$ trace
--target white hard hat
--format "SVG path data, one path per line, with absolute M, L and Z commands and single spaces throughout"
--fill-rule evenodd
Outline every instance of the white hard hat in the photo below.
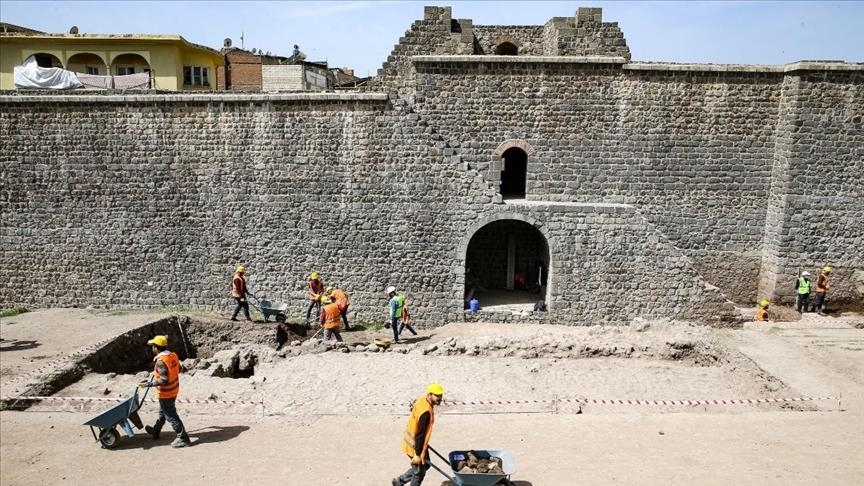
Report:
M 801 275 L 804 276 L 810 276 L 810 273 L 807 271 L 803 271 Z
M 389 286 L 386 290 L 387 294 L 394 293 L 392 292 L 396 292 L 396 288 L 393 286 Z

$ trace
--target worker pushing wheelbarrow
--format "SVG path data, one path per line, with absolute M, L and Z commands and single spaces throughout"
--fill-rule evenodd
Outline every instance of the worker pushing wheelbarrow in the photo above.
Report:
M 392 479 L 391 486 L 417 485 L 422 483 L 429 468 L 434 468 L 443 475 L 455 486 L 512 486 L 509 478 L 515 471 L 515 464 L 510 453 L 500 450 L 463 450 L 451 451 L 448 459 L 438 453 L 429 443 L 435 421 L 435 409 L 443 400 L 444 389 L 440 383 L 432 383 L 426 389 L 426 393 L 413 401 L 401 444 L 401 451 L 410 458 L 411 468 L 401 475 Z M 449 473 L 431 461 L 429 455 L 430 450 L 449 466 Z
M 119 445 L 120 435 L 117 429 L 118 425 L 129 438 L 134 435 L 133 425 L 139 430 L 144 427 L 138 412 L 146 397 L 149 389 L 145 388 L 144 394 L 139 399 L 138 386 L 134 392 L 130 397 L 89 420 L 83 424 L 89 426 L 95 440 L 101 443 L 103 448 L 112 449 Z

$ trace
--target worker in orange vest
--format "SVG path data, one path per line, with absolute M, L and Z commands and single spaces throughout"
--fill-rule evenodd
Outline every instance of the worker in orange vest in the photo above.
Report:
M 347 310 L 350 303 L 347 295 L 345 291 L 341 289 L 328 286 L 326 289 L 326 295 L 340 307 L 341 318 L 344 325 L 344 330 L 349 331 L 350 328 L 347 317 Z
M 320 322 L 325 331 L 324 340 L 329 340 L 331 336 L 334 336 L 338 342 L 342 342 L 341 333 L 340 335 L 339 329 L 341 325 L 341 309 L 337 302 L 333 302 L 328 297 L 324 296 L 321 303 L 325 304 L 321 313 Z
M 830 266 L 825 266 L 822 273 L 817 277 L 815 293 L 816 292 L 814 307 L 814 309 L 818 314 L 823 314 L 825 298 L 830 285 L 830 281 L 829 277 L 832 270 Z
M 139 383 L 139 387 L 156 387 L 156 393 L 159 403 L 159 411 L 157 419 L 154 425 L 145 427 L 146 432 L 155 439 L 159 438 L 161 430 L 167 419 L 176 434 L 176 438 L 170 445 L 175 448 L 186 447 L 192 443 L 176 410 L 176 399 L 179 393 L 180 360 L 177 354 L 167 349 L 168 344 L 167 335 L 158 335 L 147 341 L 154 355 L 154 369 L 150 380 L 144 380 Z
M 757 321 L 768 321 L 769 319 L 768 309 L 769 305 L 769 301 L 763 299 L 759 304 L 754 320 Z
M 315 319 L 318 320 L 321 309 L 321 299 L 324 294 L 324 285 L 318 273 L 313 271 L 311 273 L 307 282 L 307 286 L 310 303 L 306 315 L 306 319 L 307 327 L 311 328 L 311 314 L 313 307 L 317 308 Z
M 246 298 L 247 295 L 252 295 L 248 290 L 246 283 L 245 274 L 246 270 L 245 266 L 240 265 L 236 269 L 235 273 L 232 279 L 232 295 L 237 304 L 231 318 L 232 321 L 236 321 L 238 313 L 242 309 L 247 320 L 251 321 L 248 302 Z
M 401 447 L 402 451 L 410 458 L 410 468 L 400 476 L 393 478 L 391 482 L 392 486 L 402 486 L 409 483 L 413 486 L 420 486 L 430 465 L 428 452 L 429 442 L 432 432 L 435 419 L 434 407 L 440 404 L 443 399 L 444 389 L 439 383 L 428 385 L 425 395 L 418 398 L 413 404 L 403 436 Z

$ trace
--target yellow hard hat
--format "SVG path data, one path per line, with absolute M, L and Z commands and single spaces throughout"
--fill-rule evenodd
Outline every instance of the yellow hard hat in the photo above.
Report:
M 324 304 L 329 304 L 332 302 L 330 298 L 326 296 L 322 296 L 320 299 L 321 303 Z
M 167 336 L 163 335 L 158 335 L 153 338 L 146 343 L 149 345 L 155 345 L 161 347 L 166 347 L 168 343 L 168 341 Z
M 830 273 L 832 269 L 831 268 L 830 266 L 825 266 L 823 269 L 824 272 L 826 273 Z
M 334 287 L 330 286 L 326 287 L 325 291 L 329 293 L 330 292 L 334 290 Z
M 441 384 L 435 383 L 434 384 L 430 384 L 427 388 L 427 393 L 431 393 L 437 395 L 442 395 L 444 394 L 444 390 Z
M 317 279 L 319 278 L 319 274 L 316 272 L 311 272 L 310 277 L 310 279 Z
M 236 268 L 236 273 L 245 273 L 246 271 L 246 267 L 241 265 Z
M 759 304 L 763 307 L 768 307 L 769 305 L 769 301 L 765 300 L 761 300 Z

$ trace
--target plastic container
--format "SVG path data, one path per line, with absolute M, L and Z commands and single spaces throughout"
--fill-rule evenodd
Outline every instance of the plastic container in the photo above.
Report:
M 480 310 L 480 305 L 479 301 L 475 298 L 472 298 L 469 302 L 469 308 L 470 312 L 474 313 Z

